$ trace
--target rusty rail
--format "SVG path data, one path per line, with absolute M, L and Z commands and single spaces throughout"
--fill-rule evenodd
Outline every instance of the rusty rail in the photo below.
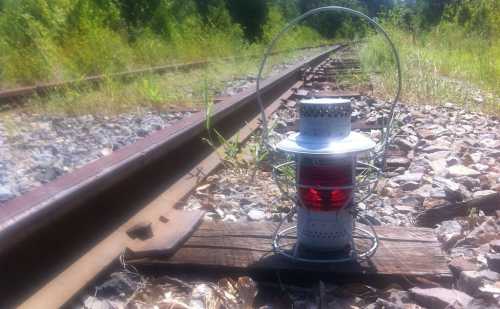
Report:
M 205 60 L 199 61 L 185 63 L 155 66 L 146 68 L 114 73 L 90 76 L 72 80 L 66 81 L 43 83 L 31 86 L 27 86 L 4 90 L 0 90 L 0 105 L 12 102 L 18 101 L 24 98 L 36 95 L 44 96 L 53 91 L 68 88 L 72 88 L 84 85 L 96 85 L 107 79 L 123 79 L 132 78 L 149 73 L 154 74 L 162 74 L 179 71 L 190 71 L 190 70 L 202 68 L 210 64 L 210 60 Z M 278 51 L 271 53 L 274 55 L 284 53 L 330 46 L 325 44 L 319 45 Z M 239 59 L 242 57 L 227 57 L 220 60 L 232 60 Z M 252 55 L 249 57 L 256 57 L 261 55 Z
M 35 95 L 45 95 L 50 92 L 59 89 L 69 88 L 87 84 L 97 84 L 109 78 L 128 78 L 149 73 L 161 74 L 169 72 L 182 71 L 188 71 L 206 66 L 209 62 L 207 61 L 200 61 L 196 62 L 159 66 L 116 73 L 105 75 L 97 75 L 68 81 L 45 83 L 32 86 L 21 87 L 13 89 L 3 90 L 0 91 L 0 103 L 4 103 L 21 99 L 22 98 Z
M 197 163 L 213 151 L 202 139 L 205 135 L 205 114 L 200 112 L 184 119 L 172 126 L 156 132 L 135 143 L 125 147 L 106 157 L 99 159 L 7 203 L 0 208 L 0 265 L 7 265 L 2 277 L 11 279 L 0 281 L 0 299 L 10 299 L 24 297 L 50 279 L 51 274 L 60 272 L 62 267 L 75 260 L 90 247 L 120 226 L 141 209 L 141 205 L 155 199 L 157 195 L 188 173 L 190 178 L 200 179 L 206 176 L 201 168 L 197 174 Z M 254 91 L 248 91 L 217 104 L 212 117 L 214 126 L 227 137 L 232 135 L 259 113 Z M 318 64 L 343 46 L 337 44 L 322 53 L 289 69 L 279 76 L 271 78 L 261 87 L 264 101 L 268 103 L 275 101 L 301 78 L 304 69 Z M 26 280 L 32 281 L 32 286 L 26 287 Z M 17 289 L 19 294 L 8 292 Z M 2 291 L 9 294 L 2 295 Z

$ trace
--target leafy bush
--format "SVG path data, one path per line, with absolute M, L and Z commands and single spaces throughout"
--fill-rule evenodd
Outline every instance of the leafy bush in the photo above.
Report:
M 175 62 L 196 61 L 215 57 L 240 56 L 259 53 L 288 21 L 300 13 L 300 6 L 295 2 L 281 0 L 263 1 L 195 0 L 2 0 L 0 19 L 0 86 L 7 87 L 53 81 L 69 80 L 97 74 L 105 74 L 140 67 L 166 64 Z M 305 24 L 295 28 L 279 42 L 279 50 L 324 42 L 316 31 Z M 349 35 L 357 31 L 355 24 L 346 19 L 346 23 L 340 24 L 338 33 Z M 347 3 L 360 1 L 342 0 Z
M 13 1 L 5 2 L 4 12 L 0 16 L 0 37 L 2 50 L 0 60 L 2 80 L 7 80 L 13 83 L 25 83 L 34 80 L 42 79 L 47 76 L 53 77 L 60 68 L 58 61 L 58 49 L 55 44 L 55 38 L 51 29 L 57 31 L 61 29 L 61 19 L 58 14 L 60 10 L 53 10 L 57 4 L 50 5 L 42 0 L 17 3 Z
M 500 37 L 500 2 L 497 0 L 463 0 L 447 7 L 444 14 L 446 20 L 462 26 L 465 30 L 468 33 L 477 35 L 478 34 L 485 38 Z

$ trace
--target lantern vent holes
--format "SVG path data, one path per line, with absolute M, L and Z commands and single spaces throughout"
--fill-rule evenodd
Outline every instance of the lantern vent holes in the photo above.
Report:
M 307 230 L 304 232 L 306 236 L 313 238 L 316 238 L 324 240 L 327 239 L 331 240 L 344 239 L 350 236 L 350 234 L 345 231 L 328 232 L 312 231 L 307 231 Z
M 314 118 L 321 117 L 337 117 L 350 118 L 352 111 L 350 104 L 346 104 L 341 106 L 334 106 L 324 107 L 310 104 L 312 106 L 306 106 L 302 105 L 300 108 L 300 117 L 310 117 Z
M 363 246 L 363 250 L 359 250 L 354 243 L 353 243 L 334 252 L 341 253 L 339 254 L 322 256 L 320 251 L 312 251 L 317 254 L 311 254 L 311 248 L 302 246 L 299 242 L 293 243 L 289 241 L 296 238 L 296 232 L 297 226 L 292 226 L 281 230 L 277 230 L 274 238 L 273 239 L 273 248 L 276 253 L 298 262 L 315 263 L 322 263 L 327 264 L 343 262 L 349 262 L 366 259 L 373 255 L 378 245 L 378 237 L 371 226 L 371 231 L 358 227 L 353 227 L 354 238 L 361 238 L 368 243 Z M 281 241 L 284 237 L 287 241 L 282 244 Z

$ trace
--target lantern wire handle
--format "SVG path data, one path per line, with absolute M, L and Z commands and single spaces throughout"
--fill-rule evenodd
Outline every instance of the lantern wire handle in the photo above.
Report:
M 349 8 L 338 6 L 327 6 L 313 9 L 295 18 L 289 23 L 276 35 L 268 46 L 260 65 L 256 81 L 256 89 L 257 101 L 261 111 L 262 125 L 262 141 L 269 149 L 268 138 L 268 124 L 264 106 L 261 94 L 261 82 L 263 71 L 269 57 L 278 41 L 289 29 L 308 17 L 324 12 L 329 12 L 338 11 L 348 13 L 352 15 L 360 17 L 373 25 L 375 29 L 381 33 L 389 44 L 395 60 L 397 72 L 398 74 L 396 95 L 392 101 L 389 116 L 383 136 L 382 149 L 381 153 L 384 155 L 392 127 L 395 112 L 395 108 L 400 96 L 402 85 L 402 78 L 400 60 L 396 47 L 383 27 L 374 20 L 361 12 Z

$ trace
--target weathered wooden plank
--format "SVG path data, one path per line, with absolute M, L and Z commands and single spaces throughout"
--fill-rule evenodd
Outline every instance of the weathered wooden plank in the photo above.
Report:
M 198 229 L 193 236 L 201 237 L 206 236 L 216 236 L 216 237 L 224 235 L 231 236 L 235 236 L 262 237 L 271 238 L 276 228 L 277 223 L 259 223 L 251 222 L 242 224 L 232 223 L 224 223 L 204 222 Z M 433 229 L 418 227 L 408 227 L 402 228 L 390 226 L 375 226 L 376 230 L 378 234 L 379 238 L 383 239 L 430 242 L 437 242 Z
M 203 223 L 187 242 L 171 258 L 148 258 L 132 260 L 128 262 L 140 265 L 180 265 L 189 266 L 194 265 L 225 270 L 249 271 L 256 270 L 290 270 L 331 272 L 341 274 L 366 274 L 450 277 L 451 274 L 447 266 L 446 259 L 432 230 L 425 228 L 411 228 L 380 226 L 376 227 L 380 240 L 380 245 L 375 255 L 370 260 L 360 263 L 348 263 L 324 265 L 317 265 L 292 262 L 272 252 L 271 239 L 276 225 L 272 223 Z M 293 245 L 295 239 L 291 238 L 283 241 Z M 364 240 L 358 240 L 357 245 L 361 246 Z
M 160 263 L 182 265 L 192 265 L 218 267 L 223 269 L 242 270 L 248 269 L 284 270 L 327 271 L 337 273 L 362 273 L 388 275 L 428 275 L 440 277 L 450 275 L 444 257 L 431 253 L 438 251 L 439 247 L 422 248 L 392 245 L 387 246 L 383 244 L 379 249 L 376 254 L 370 261 L 359 264 L 347 263 L 323 265 L 316 265 L 300 263 L 294 263 L 279 256 L 274 255 L 271 249 L 257 251 L 252 248 L 247 249 L 223 248 L 214 247 L 210 248 L 201 247 L 184 247 L 177 252 L 171 260 L 143 260 L 142 263 Z M 397 253 L 403 250 L 408 251 L 404 253 Z

